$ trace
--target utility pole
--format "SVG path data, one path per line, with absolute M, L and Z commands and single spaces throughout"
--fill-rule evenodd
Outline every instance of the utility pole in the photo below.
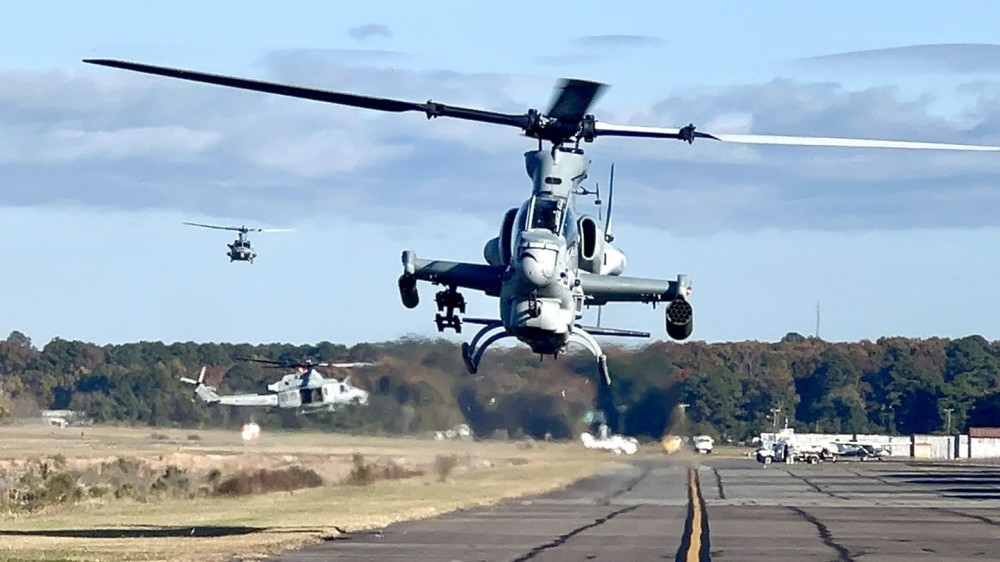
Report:
M 686 409 L 689 407 L 689 403 L 678 403 L 677 406 L 681 411 L 681 422 L 685 432 L 687 431 Z
M 821 302 L 817 301 L 816 306 L 816 319 L 815 334 L 815 338 L 818 340 L 820 336 L 820 303 Z
M 950 436 L 951 434 L 951 415 L 954 410 L 953 408 L 945 408 L 944 410 L 947 415 L 946 430 L 946 434 Z
M 772 425 L 774 430 L 777 431 L 777 425 L 778 415 L 781 411 L 780 407 L 776 408 L 772 408 L 770 409 L 772 420 Z

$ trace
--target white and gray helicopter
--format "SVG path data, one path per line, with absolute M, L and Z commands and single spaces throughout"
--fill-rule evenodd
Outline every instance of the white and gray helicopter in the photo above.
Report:
M 500 339 L 513 337 L 528 345 L 536 354 L 558 356 L 572 343 L 580 344 L 595 355 L 602 380 L 610 384 L 607 359 L 594 335 L 649 337 L 645 332 L 580 326 L 585 306 L 602 306 L 611 302 L 669 303 L 665 311 L 666 333 L 678 341 L 692 335 L 693 311 L 689 301 L 692 286 L 685 274 L 671 280 L 624 277 L 625 255 L 611 243 L 610 191 L 607 226 L 591 216 L 574 214 L 575 197 L 592 193 L 583 186 L 590 163 L 580 145 L 605 136 L 675 139 L 691 144 L 698 139 L 744 144 L 979 151 L 1000 151 L 1000 147 L 869 139 L 709 133 L 696 130 L 693 124 L 677 128 L 618 125 L 601 122 L 587 112 L 606 86 L 596 82 L 563 79 L 547 112 L 532 109 L 515 115 L 433 102 L 421 103 L 303 87 L 116 60 L 94 59 L 83 62 L 162 76 L 379 111 L 420 113 L 429 118 L 446 117 L 513 127 L 537 141 L 537 149 L 524 153 L 526 170 L 533 183 L 530 198 L 505 213 L 498 236 L 485 244 L 485 264 L 421 259 L 409 250 L 402 253 L 403 271 L 397 283 L 404 306 L 414 308 L 419 304 L 418 280 L 445 287 L 435 297 L 439 313 L 435 319 L 439 331 L 450 329 L 460 333 L 463 322 L 483 326 L 470 342 L 461 347 L 468 372 L 475 373 L 485 350 Z M 468 289 L 499 298 L 499 319 L 463 318 L 467 303 L 458 289 Z
M 353 385 L 348 376 L 341 380 L 324 378 L 315 367 L 351 368 L 366 367 L 374 364 L 365 362 L 341 363 L 323 363 L 276 361 L 256 359 L 248 360 L 277 368 L 292 368 L 295 372 L 285 375 L 278 381 L 267 385 L 268 394 L 252 394 L 218 395 L 215 388 L 204 383 L 206 367 L 202 367 L 197 380 L 186 377 L 179 379 L 183 382 L 194 385 L 195 395 L 205 403 L 237 406 L 276 407 L 294 409 L 303 414 L 336 411 L 347 405 L 367 405 L 369 396 L 368 392 Z
M 250 242 L 247 236 L 248 232 L 264 232 L 268 233 L 277 232 L 288 232 L 290 229 L 262 228 L 249 228 L 245 226 L 233 227 L 235 226 L 221 226 L 189 222 L 185 222 L 182 224 L 193 226 L 212 229 L 232 231 L 238 232 L 238 237 L 233 243 L 226 245 L 229 249 L 226 254 L 230 258 L 230 262 L 237 261 L 246 261 L 252 264 L 257 255 L 253 250 Z

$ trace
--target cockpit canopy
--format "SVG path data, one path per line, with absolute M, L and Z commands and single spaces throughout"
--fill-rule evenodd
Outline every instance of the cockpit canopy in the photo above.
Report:
M 558 236 L 564 237 L 568 240 L 576 240 L 576 221 L 572 210 L 568 208 L 566 199 L 540 196 L 534 196 L 522 204 L 517 220 L 517 230 L 522 231 L 538 229 L 546 230 Z
M 557 234 L 560 231 L 561 223 L 565 201 L 560 199 L 551 199 L 534 197 L 532 202 L 531 217 L 530 221 L 532 229 L 545 229 Z

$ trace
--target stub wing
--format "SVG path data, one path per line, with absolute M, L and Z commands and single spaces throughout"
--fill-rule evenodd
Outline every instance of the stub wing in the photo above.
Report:
M 504 267 L 470 263 L 438 260 L 427 260 L 418 258 L 410 252 L 405 252 L 404 257 L 405 275 L 410 275 L 415 279 L 443 285 L 476 290 L 484 292 L 487 296 L 499 296 L 501 288 Z
M 580 272 L 579 277 L 587 305 L 601 305 L 613 302 L 639 302 L 648 303 L 672 301 L 679 298 L 687 298 L 690 292 L 690 287 L 685 276 L 681 275 L 674 281 L 621 276 L 599 275 Z

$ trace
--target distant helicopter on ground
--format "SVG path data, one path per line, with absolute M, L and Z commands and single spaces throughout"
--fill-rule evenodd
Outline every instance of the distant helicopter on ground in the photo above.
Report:
M 475 373 L 485 349 L 503 338 L 515 337 L 540 355 L 559 356 L 571 342 L 583 346 L 595 355 L 602 380 L 610 384 L 606 357 L 594 335 L 649 337 L 645 332 L 584 327 L 578 323 L 586 306 L 600 306 L 613 302 L 669 303 L 665 310 L 667 335 L 679 341 L 692 335 L 694 313 L 688 300 L 692 290 L 686 275 L 678 275 L 675 281 L 622 276 L 626 263 L 625 255 L 613 245 L 610 215 L 605 225 L 591 216 L 575 216 L 575 197 L 592 193 L 584 187 L 590 163 L 580 145 L 605 136 L 672 139 L 692 144 L 697 139 L 745 144 L 981 151 L 1000 151 L 1000 147 L 887 140 L 698 132 L 693 124 L 677 128 L 610 124 L 598 120 L 589 111 L 606 86 L 600 83 L 574 79 L 562 80 L 548 110 L 510 114 L 433 102 L 415 102 L 303 87 L 118 60 L 98 59 L 83 62 L 173 78 L 392 113 L 415 112 L 430 118 L 445 117 L 512 127 L 537 141 L 537 148 L 524 153 L 526 171 L 533 185 L 527 200 L 504 213 L 498 236 L 488 241 L 484 249 L 485 264 L 419 259 L 411 250 L 402 253 L 403 271 L 397 282 L 403 306 L 414 309 L 419 303 L 418 280 L 445 287 L 435 297 L 439 313 L 435 319 L 439 331 L 450 329 L 460 333 L 463 322 L 483 325 L 469 343 L 463 344 L 462 353 L 468 372 Z M 499 299 L 499 319 L 464 318 L 466 302 L 458 288 L 479 291 Z
M 230 258 L 230 262 L 237 261 L 247 261 L 252 263 L 257 256 L 257 254 L 253 252 L 251 244 L 247 237 L 247 233 L 252 232 L 286 232 L 290 229 L 276 229 L 250 228 L 243 226 L 238 227 L 220 226 L 188 222 L 184 222 L 183 224 L 205 228 L 233 231 L 239 232 L 238 237 L 233 243 L 227 245 L 229 249 L 226 255 Z
M 217 395 L 216 388 L 203 383 L 207 367 L 202 367 L 197 380 L 182 376 L 181 381 L 195 386 L 195 395 L 205 403 L 235 406 L 247 406 L 293 408 L 304 414 L 327 411 L 332 412 L 350 404 L 367 405 L 369 393 L 352 385 L 349 376 L 341 380 L 324 378 L 315 367 L 354 368 L 370 366 L 374 363 L 361 362 L 345 363 L 324 363 L 277 361 L 257 359 L 247 359 L 253 362 L 260 363 L 276 368 L 294 368 L 294 373 L 286 374 L 278 381 L 267 385 L 268 394 L 253 394 Z

